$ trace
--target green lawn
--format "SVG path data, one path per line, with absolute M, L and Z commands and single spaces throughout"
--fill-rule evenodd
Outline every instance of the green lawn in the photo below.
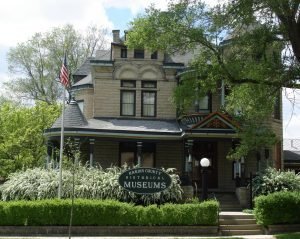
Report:
M 296 232 L 298 233 L 292 233 L 280 234 L 274 236 L 278 239 L 300 239 L 300 232 Z

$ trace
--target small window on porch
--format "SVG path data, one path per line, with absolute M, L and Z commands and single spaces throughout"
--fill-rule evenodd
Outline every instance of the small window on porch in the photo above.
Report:
M 121 166 L 125 164 L 127 164 L 128 167 L 132 167 L 136 164 L 134 163 L 135 161 L 135 153 L 133 152 L 121 152 Z
M 126 163 L 130 168 L 138 164 L 137 160 L 138 156 L 137 149 L 137 142 L 121 142 L 119 147 L 120 149 L 120 164 L 121 166 L 125 164 Z M 153 143 L 142 143 L 141 164 L 142 167 L 154 167 L 155 165 L 155 144 Z

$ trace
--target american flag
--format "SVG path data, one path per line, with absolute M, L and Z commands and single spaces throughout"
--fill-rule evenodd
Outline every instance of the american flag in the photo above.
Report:
M 69 75 L 67 67 L 66 53 L 64 57 L 64 63 L 63 61 L 62 67 L 60 73 L 60 82 L 66 87 L 68 87 L 69 83 Z

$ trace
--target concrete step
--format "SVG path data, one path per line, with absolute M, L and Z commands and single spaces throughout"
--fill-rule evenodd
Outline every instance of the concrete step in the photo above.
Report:
M 221 212 L 219 215 L 219 219 L 254 219 L 254 216 L 252 214 L 248 214 L 240 212 Z
M 261 230 L 221 230 L 221 234 L 224 236 L 228 236 L 245 235 L 259 235 L 263 234 L 263 231 Z
M 233 208 L 241 208 L 239 204 L 238 205 L 236 204 L 221 204 L 220 207 L 223 208 L 230 208 L 228 207 Z
M 221 231 L 228 230 L 262 230 L 262 227 L 260 225 L 254 224 L 244 224 L 242 225 L 220 225 L 219 227 Z
M 253 214 L 249 214 L 241 212 L 225 212 L 221 211 L 219 215 L 219 225 L 220 233 L 225 236 L 246 235 L 256 235 L 263 234 L 263 228 L 259 225 L 256 224 L 256 221 Z
M 227 207 L 223 208 L 222 206 L 221 211 L 224 212 L 240 212 L 243 210 L 240 208 L 235 208 Z
M 239 225 L 252 224 L 256 224 L 256 220 L 254 219 L 219 219 L 219 224 L 222 225 Z

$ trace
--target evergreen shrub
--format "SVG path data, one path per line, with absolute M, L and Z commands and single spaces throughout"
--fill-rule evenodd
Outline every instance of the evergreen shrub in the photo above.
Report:
M 136 206 L 131 203 L 126 203 L 113 200 L 101 200 L 77 199 L 74 201 L 73 220 L 73 225 L 78 226 L 92 226 L 147 225 L 217 225 L 218 219 L 218 213 L 219 205 L 217 201 L 208 201 L 197 204 L 173 204 L 143 206 Z M 0 202 L 0 214 L 1 218 L 0 223 L 1 226 L 24 226 L 69 225 L 69 221 L 71 208 L 71 200 L 46 199 L 48 200 L 24 201 L 26 200 L 16 201 Z
M 282 191 L 280 192 L 276 192 L 265 196 L 263 195 L 255 198 L 255 203 L 254 214 L 256 218 L 258 223 L 262 225 L 281 224 L 300 224 L 300 191 L 294 192 L 290 192 Z

